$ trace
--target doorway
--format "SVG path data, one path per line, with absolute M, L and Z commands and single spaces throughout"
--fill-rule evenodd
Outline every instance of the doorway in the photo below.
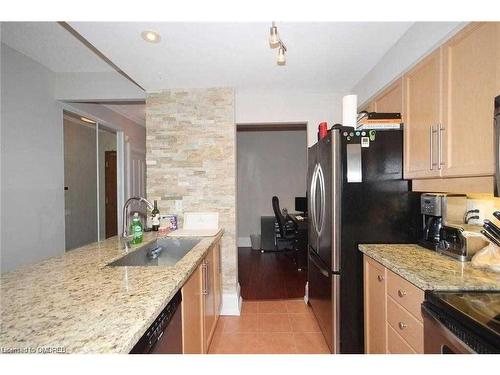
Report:
M 286 124 L 237 124 L 237 203 L 238 233 L 238 274 L 242 299 L 248 300 L 303 298 L 305 294 L 305 288 L 307 276 L 307 264 L 298 264 L 295 254 L 283 251 L 275 251 L 275 219 L 272 204 L 272 196 L 278 196 L 280 207 L 293 214 L 295 210 L 295 197 L 306 197 L 307 163 L 307 127 L 305 123 Z M 301 242 L 300 261 L 304 263 L 307 243 Z M 307 235 L 307 229 L 301 233 Z M 273 244 L 270 248 L 269 243 Z
M 64 153 L 65 229 L 65 247 L 67 251 L 116 235 L 118 226 L 117 181 L 118 172 L 117 167 L 117 132 L 113 129 L 107 127 L 92 119 L 64 110 L 63 115 Z

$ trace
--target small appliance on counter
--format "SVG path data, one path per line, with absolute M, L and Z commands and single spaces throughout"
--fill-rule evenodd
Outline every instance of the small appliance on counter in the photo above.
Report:
M 439 252 L 452 257 L 460 261 L 468 261 L 481 249 L 488 245 L 488 243 L 481 235 L 481 227 L 477 225 L 459 224 L 450 224 L 442 226 L 440 233 L 440 239 L 436 250 Z
M 454 291 L 425 291 L 425 300 L 422 306 L 422 312 L 424 327 L 424 354 L 458 354 L 481 353 L 500 353 L 500 291 L 470 291 L 466 292 Z
M 467 210 L 467 200 L 466 195 L 462 194 L 425 193 L 421 195 L 421 211 L 423 223 L 423 236 L 419 243 L 423 247 L 437 251 L 440 242 L 443 225 L 454 224 L 459 224 L 463 222 L 463 217 Z

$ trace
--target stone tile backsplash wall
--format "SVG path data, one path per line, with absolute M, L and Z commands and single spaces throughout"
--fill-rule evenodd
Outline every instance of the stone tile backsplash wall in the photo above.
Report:
M 236 160 L 235 147 L 236 131 L 234 115 L 234 90 L 230 88 L 209 88 L 207 89 L 175 89 L 146 94 L 146 139 L 147 197 L 151 200 L 158 200 L 160 212 L 164 214 L 178 214 L 180 226 L 183 220 L 183 212 L 195 211 L 214 211 L 219 212 L 220 225 L 225 229 L 222 244 L 223 293 L 236 293 L 237 275 L 236 219 Z

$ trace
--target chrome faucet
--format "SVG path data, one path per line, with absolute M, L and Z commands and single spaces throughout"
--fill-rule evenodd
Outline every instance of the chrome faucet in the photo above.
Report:
M 149 201 L 142 197 L 130 197 L 125 203 L 123 209 L 123 216 L 122 220 L 123 224 L 122 231 L 122 238 L 127 246 L 128 241 L 132 239 L 132 237 L 128 232 L 129 220 L 129 216 L 127 215 L 127 211 L 128 207 L 132 201 L 138 201 L 143 203 L 147 205 L 147 207 L 152 211 L 154 207 Z

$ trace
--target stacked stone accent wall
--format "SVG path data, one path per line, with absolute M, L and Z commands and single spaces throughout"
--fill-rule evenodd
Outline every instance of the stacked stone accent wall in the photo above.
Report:
M 209 88 L 207 89 L 174 89 L 148 94 L 146 100 L 146 140 L 147 196 L 149 200 L 158 200 L 160 212 L 166 214 L 178 214 L 181 226 L 184 212 L 215 211 L 219 213 L 220 226 L 225 230 L 222 242 L 223 293 L 236 293 L 237 278 L 236 215 L 236 173 L 235 164 L 236 130 L 234 116 L 234 90 L 230 88 Z

